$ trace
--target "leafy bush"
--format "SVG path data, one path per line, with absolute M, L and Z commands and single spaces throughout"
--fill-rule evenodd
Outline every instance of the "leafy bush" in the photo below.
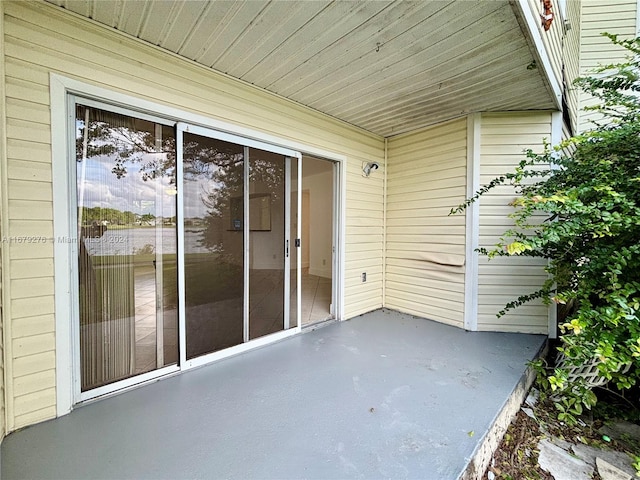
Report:
M 528 256 L 548 259 L 549 280 L 538 290 L 515 299 L 499 315 L 530 300 L 539 298 L 561 305 L 564 313 L 560 323 L 562 345 L 558 348 L 573 365 L 595 362 L 600 374 L 621 389 L 628 389 L 637 382 L 640 370 L 640 223 L 640 84 L 640 39 L 620 40 L 615 35 L 608 35 L 614 43 L 625 48 L 633 55 L 625 63 L 603 66 L 592 75 L 578 80 L 576 85 L 600 100 L 600 104 L 590 109 L 601 113 L 603 121 L 585 134 L 576 136 L 553 148 L 547 145 L 541 155 L 528 150 L 525 158 L 514 171 L 495 179 L 451 213 L 460 212 L 498 185 L 513 184 L 518 195 L 512 217 L 516 226 L 505 232 L 494 249 L 479 251 L 489 256 Z M 582 381 L 571 383 L 566 371 L 557 370 L 547 378 L 549 386 L 559 397 L 558 406 L 566 418 L 582 411 L 581 404 L 590 409 L 596 399 Z

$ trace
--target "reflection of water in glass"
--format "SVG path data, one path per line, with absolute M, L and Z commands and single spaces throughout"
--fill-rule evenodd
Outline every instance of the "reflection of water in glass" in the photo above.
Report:
M 130 255 L 139 252 L 149 253 L 149 244 L 156 250 L 156 228 L 137 228 L 115 229 L 109 230 L 108 228 L 101 238 L 85 238 L 85 245 L 90 255 Z M 202 246 L 200 241 L 205 230 L 191 227 L 185 231 L 185 250 L 191 253 L 205 253 L 209 251 L 206 247 Z M 176 253 L 176 228 L 161 228 L 163 253 Z

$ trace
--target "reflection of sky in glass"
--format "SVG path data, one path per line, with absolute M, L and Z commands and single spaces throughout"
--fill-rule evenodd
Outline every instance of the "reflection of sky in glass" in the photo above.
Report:
M 110 208 L 122 211 L 129 211 L 140 215 L 145 214 L 151 214 L 155 216 L 170 217 L 176 215 L 175 186 L 170 184 L 172 178 L 167 175 L 154 179 L 143 180 L 142 166 L 154 160 L 159 164 L 168 157 L 166 153 L 137 153 L 132 156 L 135 160 L 124 161 L 124 165 L 127 171 L 126 175 L 119 178 L 111 171 L 116 164 L 116 154 L 92 156 L 85 160 L 77 163 L 77 182 L 80 187 L 77 193 L 83 197 L 78 199 L 79 206 L 92 207 Z M 94 147 L 110 143 L 127 143 L 126 138 L 115 130 L 111 130 L 112 140 L 106 141 L 93 138 L 88 141 Z M 84 132 L 84 121 L 76 120 L 76 137 L 82 140 Z M 163 203 L 156 208 L 156 204 L 161 197 Z
M 209 208 L 204 202 L 209 196 L 214 194 L 224 188 L 224 184 L 200 176 L 184 179 L 185 187 L 185 192 L 189 193 L 184 195 L 184 218 L 203 218 L 207 215 Z M 218 171 L 220 167 L 210 164 L 208 171 L 207 176 L 212 176 L 214 172 Z
M 90 157 L 77 163 L 79 206 L 91 208 L 98 207 L 132 212 L 138 215 L 149 214 L 159 217 L 172 217 L 176 215 L 176 189 L 172 182 L 175 169 L 172 165 L 162 178 L 143 180 L 151 173 L 149 165 L 166 167 L 167 153 L 143 153 L 143 149 L 154 148 L 149 141 L 154 129 L 153 123 L 145 121 L 141 123 L 131 117 L 108 113 L 106 118 L 92 111 L 91 118 L 108 127 L 108 139 L 96 135 L 93 129 L 88 139 Z M 229 164 L 230 156 L 236 156 L 242 163 L 243 151 L 241 147 L 217 140 L 186 133 L 185 142 L 192 138 L 192 149 L 187 149 L 192 155 L 185 154 L 185 173 L 184 218 L 204 218 L 211 214 L 211 200 L 221 195 L 228 196 L 236 188 L 227 184 L 230 179 Z M 84 133 L 84 113 L 80 112 L 76 122 L 76 138 L 82 143 Z M 96 154 L 96 150 L 105 145 L 115 148 L 120 153 Z M 113 171 L 114 167 L 127 170 L 125 174 L 119 178 Z M 164 130 L 162 134 L 165 142 L 171 133 Z
M 124 177 L 118 178 L 111 171 L 114 165 L 112 157 L 101 155 L 78 163 L 78 182 L 84 181 L 84 198 L 78 200 L 82 206 L 91 207 L 113 208 L 123 211 L 128 211 L 139 214 L 149 213 L 153 215 L 159 215 L 155 211 L 156 194 L 162 196 L 165 210 L 161 214 L 165 217 L 170 217 L 176 215 L 175 202 L 175 195 L 170 194 L 174 186 L 169 184 L 171 179 L 167 176 L 151 180 L 142 180 L 141 164 L 126 162 L 127 173 Z M 147 154 L 142 156 L 143 162 L 149 161 L 151 157 L 162 154 Z M 84 179 L 83 177 L 83 163 L 85 163 L 84 170 Z
M 175 196 L 170 193 L 174 187 L 170 183 L 170 177 L 166 176 L 152 180 L 143 181 L 141 165 L 137 163 L 126 162 L 127 174 L 119 179 L 111 171 L 114 165 L 113 157 L 103 155 L 89 158 L 84 162 L 78 162 L 77 167 L 78 182 L 84 181 L 84 198 L 78 200 L 81 205 L 88 207 L 95 207 L 112 208 L 123 211 L 130 211 L 137 214 L 152 214 L 157 216 L 160 212 L 155 212 L 156 188 L 163 199 L 164 209 L 161 215 L 167 217 L 175 215 Z M 146 154 L 142 156 L 143 162 L 147 162 L 154 156 L 167 154 Z M 85 163 L 83 179 L 83 163 Z

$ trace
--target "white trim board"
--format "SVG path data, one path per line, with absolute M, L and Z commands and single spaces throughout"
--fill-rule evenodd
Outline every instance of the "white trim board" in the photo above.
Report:
M 551 135 L 550 142 L 552 147 L 557 146 L 562 140 L 563 118 L 562 112 L 551 112 Z M 548 335 L 551 340 L 557 338 L 557 308 L 553 302 L 548 306 Z
M 538 29 L 539 22 L 530 7 L 528 0 L 518 0 L 515 4 L 518 11 L 521 15 L 526 27 L 527 32 L 537 55 L 541 63 L 543 74 L 549 85 L 552 91 L 555 104 L 558 109 L 562 109 L 562 87 L 559 81 L 555 76 L 549 55 L 545 47 L 539 27 Z
M 479 259 L 476 250 L 479 245 L 480 200 L 473 202 L 466 210 L 465 227 L 465 292 L 464 315 L 464 329 L 472 331 L 477 331 L 478 303 L 478 271 Z M 467 116 L 467 186 L 466 194 L 469 199 L 480 187 L 480 170 L 481 114 L 476 113 Z

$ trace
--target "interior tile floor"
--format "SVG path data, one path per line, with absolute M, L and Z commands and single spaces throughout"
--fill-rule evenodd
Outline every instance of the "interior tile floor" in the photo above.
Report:
M 313 275 L 303 271 L 301 282 L 302 288 L 301 308 L 302 324 L 304 326 L 323 321 L 332 318 L 330 311 L 332 279 Z
M 156 332 L 156 299 L 155 276 L 154 270 L 149 268 L 136 268 L 135 275 L 135 361 L 135 375 L 157 369 L 156 354 L 157 343 Z M 333 318 L 330 312 L 332 279 L 309 274 L 307 270 L 303 270 L 301 281 L 302 290 L 301 305 L 302 325 L 306 326 Z M 173 353 L 177 347 L 177 330 L 175 326 L 175 311 L 165 311 L 164 318 L 165 365 L 177 361 L 177 353 Z M 266 290 L 260 299 L 260 293 L 254 295 L 252 306 L 255 308 L 259 307 L 264 311 L 270 300 L 268 296 L 271 290 Z M 267 282 L 262 278 L 259 283 L 263 285 Z
M 184 479 L 204 478 L 251 479 L 457 479 L 464 471 L 486 433 L 522 378 L 528 361 L 533 359 L 545 341 L 545 336 L 467 331 L 397 312 L 380 310 L 343 322 L 335 322 L 260 348 L 74 409 L 69 415 L 8 434 L 1 446 L 1 478 L 6 479 Z

